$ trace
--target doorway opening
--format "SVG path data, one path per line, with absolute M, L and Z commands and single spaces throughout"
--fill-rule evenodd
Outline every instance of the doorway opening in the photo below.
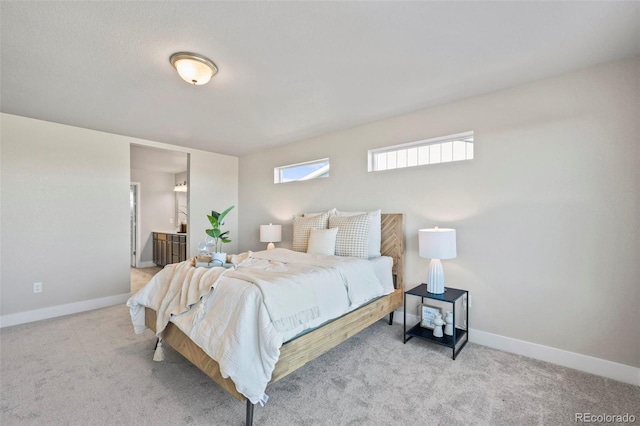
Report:
M 154 255 L 154 234 L 162 233 L 166 234 L 179 233 L 188 228 L 189 208 L 189 153 L 175 151 L 144 145 L 130 144 L 130 206 L 131 250 L 130 255 L 131 277 L 131 292 L 136 291 L 149 281 L 161 268 L 156 262 Z M 180 239 L 188 240 L 188 233 L 182 232 Z

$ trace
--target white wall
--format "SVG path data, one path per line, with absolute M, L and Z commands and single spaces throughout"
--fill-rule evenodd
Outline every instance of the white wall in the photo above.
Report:
M 225 218 L 225 225 L 221 227 L 223 231 L 230 231 L 229 238 L 233 241 L 223 246 L 223 250 L 228 253 L 236 253 L 238 249 L 238 239 L 239 225 L 238 212 L 240 211 L 238 197 L 238 158 L 217 154 L 201 152 L 199 156 L 191 154 L 189 170 L 189 208 L 188 235 L 191 256 L 195 256 L 198 252 L 198 244 L 206 238 L 205 230 L 211 227 L 207 217 L 214 210 L 220 212 L 231 206 L 236 206 Z
M 640 60 L 636 58 L 509 89 L 244 156 L 240 160 L 240 250 L 263 248 L 258 237 L 258 225 L 271 222 L 285 224 L 281 246 L 290 246 L 291 236 L 290 218 L 295 213 L 328 209 L 375 209 L 405 213 L 407 248 L 407 289 L 424 281 L 429 260 L 417 256 L 417 229 L 439 225 L 458 229 L 458 258 L 443 262 L 448 286 L 469 289 L 472 295 L 471 328 L 640 368 L 639 300 L 640 206 L 639 193 L 640 175 L 639 126 Z M 469 131 L 475 130 L 475 160 L 372 173 L 367 172 L 367 149 Z M 331 158 L 330 178 L 273 185 L 273 167 L 326 157 Z M 409 302 L 412 312 L 418 300 Z
M 0 326 L 6 326 L 125 302 L 130 290 L 129 225 L 130 144 L 136 144 L 190 153 L 190 196 L 191 212 L 195 212 L 190 223 L 188 236 L 192 253 L 197 252 L 197 242 L 204 237 L 208 222 L 205 215 L 213 208 L 238 204 L 238 159 L 234 157 L 16 116 L 0 114 L 0 186 L 0 296 Z M 227 229 L 237 236 L 237 211 L 227 220 Z M 40 294 L 32 294 L 33 282 L 42 282 L 45 290 Z M 228 246 L 230 252 L 237 251 L 237 243 Z
M 175 177 L 174 173 L 168 173 L 144 170 L 131 169 L 131 182 L 139 182 L 139 216 L 138 220 L 140 237 L 139 246 L 139 259 L 142 265 L 147 264 L 153 261 L 153 243 L 152 232 L 157 231 L 176 232 L 176 198 L 174 190 L 175 184 Z
M 129 147 L 119 136 L 10 115 L 2 114 L 0 118 L 2 159 L 1 216 L 2 264 L 0 289 L 2 294 L 0 309 L 2 316 L 76 302 L 126 294 L 130 288 L 129 257 Z M 34 282 L 43 282 L 43 292 L 37 295 L 31 291 Z

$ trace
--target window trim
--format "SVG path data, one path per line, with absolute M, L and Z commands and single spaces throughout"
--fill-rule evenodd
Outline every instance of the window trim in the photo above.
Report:
M 460 133 L 427 139 L 384 147 L 368 150 L 368 171 L 370 172 L 392 170 L 426 165 L 446 163 L 455 161 L 450 161 L 437 163 L 433 163 L 412 165 L 411 166 L 407 165 L 400 167 L 396 167 L 389 169 L 382 169 L 380 170 L 375 168 L 375 158 L 376 154 L 382 154 L 391 152 L 407 150 L 413 148 L 429 146 L 438 144 L 441 145 L 448 142 L 458 141 L 470 138 L 474 138 L 474 131 L 468 131 Z M 464 161 L 462 160 L 454 160 L 457 161 Z M 475 138 L 473 143 L 475 144 Z
M 278 184 L 285 183 L 305 181 L 329 176 L 330 162 L 329 157 L 325 158 L 280 166 L 274 167 L 274 184 Z M 288 169 L 309 165 L 316 164 L 321 164 L 326 163 L 327 170 L 319 174 L 327 173 L 327 176 L 313 176 L 317 173 L 323 169 L 321 168 L 307 175 L 300 179 L 282 181 L 282 171 Z

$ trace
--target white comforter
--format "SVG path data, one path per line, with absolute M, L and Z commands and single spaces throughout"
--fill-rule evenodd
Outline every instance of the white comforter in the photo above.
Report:
M 372 263 L 366 260 L 344 257 L 311 255 L 283 249 L 245 253 L 234 258 L 235 269 L 204 273 L 191 272 L 188 285 L 180 284 L 163 273 L 168 268 L 183 267 L 169 265 L 128 301 L 136 334 L 144 331 L 144 305 L 156 310 L 169 307 L 171 321 L 186 334 L 212 358 L 219 363 L 222 376 L 231 378 L 236 385 L 237 390 L 253 403 L 266 403 L 265 390 L 277 362 L 282 344 L 304 331 L 316 327 L 392 290 L 383 286 L 377 277 Z M 184 305 L 178 306 L 163 299 L 168 293 L 173 300 L 186 301 Z M 199 275 L 207 279 L 205 284 L 192 278 Z M 197 302 L 193 302 L 193 293 L 198 293 Z M 200 270 L 189 265 L 187 269 Z M 190 297 L 180 297 L 183 292 Z M 160 330 L 164 328 L 158 319 Z

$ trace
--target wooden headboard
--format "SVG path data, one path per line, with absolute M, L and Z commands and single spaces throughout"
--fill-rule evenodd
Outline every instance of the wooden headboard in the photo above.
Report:
M 393 272 L 396 276 L 396 288 L 404 290 L 404 268 L 405 248 L 404 225 L 404 214 L 382 214 L 381 221 L 381 255 L 393 258 Z

